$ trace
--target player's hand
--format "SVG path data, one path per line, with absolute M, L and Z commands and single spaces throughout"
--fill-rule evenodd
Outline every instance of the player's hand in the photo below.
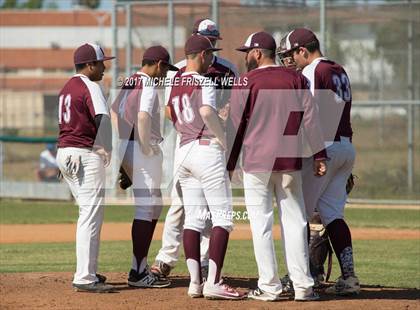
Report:
M 211 141 L 220 145 L 223 149 L 224 150 L 226 151 L 227 149 L 227 143 L 225 138 L 221 139 L 218 139 L 217 137 L 212 139 L 211 140 Z
M 102 159 L 104 163 L 104 167 L 108 167 L 111 161 L 111 152 L 107 152 L 105 149 L 101 148 L 100 148 L 96 150 L 95 149 L 95 153 L 99 155 Z
M 153 150 L 153 146 L 147 145 L 143 145 L 142 144 L 141 149 L 142 152 L 145 156 L 150 157 L 156 154 L 154 148 Z
M 314 160 L 313 165 L 314 175 L 317 176 L 323 176 L 326 174 L 327 170 L 326 160 Z
M 225 106 L 218 110 L 218 115 L 224 123 L 227 119 L 229 117 L 230 111 L 230 105 L 228 102 Z
M 151 148 L 154 154 L 154 155 L 158 155 L 161 151 L 160 147 L 157 145 L 151 145 Z
M 81 163 L 81 156 L 75 156 L 69 155 L 66 159 L 65 164 L 65 168 L 67 173 L 71 175 L 77 175 L 79 171 Z
M 234 184 L 238 185 L 242 184 L 243 180 L 243 173 L 241 169 L 234 169 L 236 170 L 229 171 L 229 178 L 232 184 Z

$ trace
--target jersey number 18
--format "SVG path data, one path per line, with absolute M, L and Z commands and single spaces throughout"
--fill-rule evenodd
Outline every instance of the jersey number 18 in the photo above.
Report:
M 182 108 L 181 110 L 180 103 L 180 98 L 181 97 L 177 96 L 172 99 L 172 104 L 178 121 L 181 126 L 184 122 L 188 124 L 189 123 L 193 122 L 195 115 L 193 110 L 191 106 L 190 98 L 189 98 L 188 94 L 183 94 L 181 98 L 182 104 Z

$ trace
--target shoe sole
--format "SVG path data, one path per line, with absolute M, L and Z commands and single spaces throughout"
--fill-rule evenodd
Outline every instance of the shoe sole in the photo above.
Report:
M 137 284 L 137 282 L 132 282 L 128 281 L 128 285 L 131 287 L 144 288 L 164 288 L 170 286 L 171 283 L 169 283 L 161 285 L 149 285 Z
M 75 292 L 79 292 L 94 293 L 110 293 L 115 292 L 115 289 L 107 290 L 93 290 L 77 288 L 73 288 Z
M 302 299 L 293 299 L 297 302 L 305 302 L 318 301 L 320 300 L 319 296 L 318 298 Z
M 263 298 L 253 297 L 247 296 L 247 299 L 254 300 L 262 301 L 267 302 L 275 302 L 280 300 L 280 298 L 273 299 L 269 298 Z
M 241 300 L 245 298 L 245 296 L 237 296 L 239 297 L 234 296 L 230 296 L 212 295 L 204 295 L 205 298 L 209 300 Z
M 335 295 L 342 296 L 354 296 L 359 294 L 361 292 L 359 291 L 355 291 L 351 292 L 336 292 Z
M 188 296 L 192 298 L 199 298 L 203 297 L 203 294 L 198 294 L 188 293 Z
M 333 292 L 325 290 L 325 293 L 331 295 L 343 296 L 347 296 L 358 295 L 360 293 L 360 289 L 358 290 L 353 291 L 339 292 L 335 291 Z

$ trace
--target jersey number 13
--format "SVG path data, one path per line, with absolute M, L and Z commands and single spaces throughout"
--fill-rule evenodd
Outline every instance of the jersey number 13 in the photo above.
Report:
M 63 120 L 66 124 L 70 122 L 71 114 L 70 108 L 71 104 L 71 95 L 69 94 L 65 95 L 61 95 L 59 98 L 59 105 L 58 112 L 59 120 L 59 124 L 63 124 L 62 123 Z

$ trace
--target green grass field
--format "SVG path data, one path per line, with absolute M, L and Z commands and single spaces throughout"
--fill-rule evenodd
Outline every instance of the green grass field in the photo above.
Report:
M 2 200 L 0 203 L 0 224 L 33 224 L 56 223 L 75 223 L 77 220 L 78 208 L 71 203 L 18 201 L 16 200 Z M 417 210 L 395 210 L 373 209 L 354 209 L 348 208 L 346 211 L 346 217 L 350 226 L 355 227 L 399 228 L 402 229 L 420 229 L 420 212 Z M 122 206 L 105 206 L 105 222 L 131 222 L 133 214 L 133 207 L 120 205 Z M 161 222 L 165 218 L 168 207 L 165 207 L 160 217 Z
M 420 240 L 354 240 L 354 249 L 356 260 L 356 268 L 363 284 L 402 287 L 413 287 L 420 288 Z M 41 244 L 2 244 L 0 248 L 0 272 L 36 272 L 59 271 L 73 271 L 75 267 L 75 243 L 43 243 Z M 32 202 L 12 200 L 0 200 L 0 224 L 76 223 L 77 218 L 77 208 L 73 203 Z M 345 214 L 351 227 L 366 227 L 389 228 L 420 229 L 420 212 L 415 210 L 355 209 L 348 208 Z M 233 276 L 243 276 L 256 277 L 256 268 L 251 241 L 242 241 L 232 240 L 230 242 L 225 264 L 225 274 Z M 130 266 L 131 256 L 131 243 L 127 241 L 114 242 L 106 241 L 101 243 L 100 271 L 105 272 L 115 271 L 126 272 Z M 106 206 L 105 221 L 110 222 L 131 222 L 134 209 L 130 206 Z M 279 267 L 280 274 L 285 274 L 282 252 L 278 241 L 276 247 L 278 251 Z M 181 256 L 181 262 L 177 267 L 175 273 L 180 274 L 187 274 L 184 258 Z M 150 258 L 154 258 L 160 245 L 160 240 L 152 243 Z M 339 277 L 338 265 L 335 261 L 332 278 Z M 161 216 L 162 221 L 165 216 L 168 208 L 166 206 Z
M 399 241 L 358 241 L 354 242 L 356 270 L 361 280 L 362 284 L 401 287 L 420 288 L 420 247 L 418 241 L 405 240 Z M 75 267 L 75 243 L 47 243 L 45 244 L 3 244 L 0 249 L 0 272 L 27 272 L 74 271 Z M 224 273 L 231 276 L 238 276 L 257 277 L 256 263 L 253 256 L 252 241 L 240 241 L 230 240 L 225 262 Z M 131 265 L 131 241 L 119 241 L 117 242 L 101 242 L 100 272 L 127 272 Z M 283 260 L 283 254 L 280 248 L 280 242 L 276 242 L 276 246 L 279 265 L 279 271 L 281 275 L 286 274 Z M 175 274 L 187 274 L 185 259 L 181 256 L 180 262 L 174 271 Z M 161 243 L 156 241 L 152 243 L 149 260 L 153 260 Z M 334 257 L 332 280 L 339 276 L 338 265 Z

